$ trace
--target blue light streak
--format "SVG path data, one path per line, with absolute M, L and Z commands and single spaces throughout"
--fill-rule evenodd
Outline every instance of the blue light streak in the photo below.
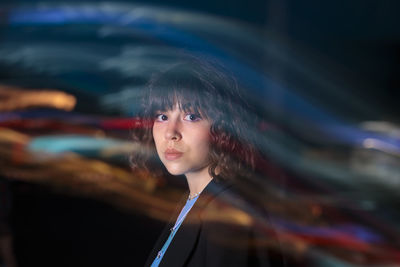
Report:
M 150 17 L 132 17 L 132 9 L 115 8 L 111 9 L 99 8 L 95 5 L 87 6 L 49 6 L 44 8 L 36 7 L 17 7 L 11 10 L 8 17 L 8 24 L 13 25 L 30 25 L 87 24 L 100 25 L 104 24 L 132 28 L 152 38 L 162 41 L 166 44 L 182 48 L 197 53 L 211 55 L 217 58 L 233 72 L 241 83 L 263 99 L 270 110 L 278 110 L 282 108 L 300 121 L 315 126 L 334 140 L 339 140 L 345 144 L 361 146 L 366 138 L 374 138 L 386 143 L 400 151 L 400 140 L 382 135 L 368 133 L 340 120 L 331 114 L 305 101 L 301 97 L 274 81 L 266 75 L 239 61 L 220 48 L 207 41 L 187 32 L 180 30 L 170 23 L 160 22 Z M 279 92 L 280 98 L 279 107 L 269 96 L 275 91 Z

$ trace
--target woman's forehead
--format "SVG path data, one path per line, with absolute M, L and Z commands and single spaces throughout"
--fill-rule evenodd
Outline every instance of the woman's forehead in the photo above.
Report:
M 157 106 L 153 108 L 159 111 L 170 111 L 177 110 L 177 109 L 183 112 L 190 112 L 203 114 L 205 113 L 201 107 L 192 103 L 188 102 L 185 102 L 183 103 L 179 101 L 176 102 L 169 103 L 165 103 L 162 105 Z

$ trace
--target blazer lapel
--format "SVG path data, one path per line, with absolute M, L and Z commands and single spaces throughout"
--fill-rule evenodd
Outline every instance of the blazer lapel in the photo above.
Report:
M 159 267 L 166 266 L 170 266 L 179 267 L 184 266 L 196 246 L 201 230 L 202 226 L 201 213 L 212 199 L 231 185 L 218 182 L 214 178 L 206 187 L 201 194 L 176 233 L 173 240 L 165 253 Z M 169 235 L 169 230 L 161 245 L 161 247 Z M 172 227 L 174 223 L 170 225 Z M 184 206 L 182 205 L 180 209 Z
M 201 223 L 198 218 L 192 218 L 198 215 L 188 214 L 185 220 L 180 227 L 177 231 L 161 262 L 159 267 L 166 266 L 170 266 L 179 267 L 184 266 L 191 253 L 196 245 L 199 234 L 201 231 Z M 186 220 L 189 220 L 190 219 L 191 223 L 188 223 Z
M 151 266 L 152 263 L 156 257 L 158 253 L 162 248 L 170 233 L 170 229 L 174 226 L 176 218 L 177 218 L 186 200 L 186 198 L 181 198 L 181 199 L 178 206 L 173 213 L 173 215 L 162 231 L 153 248 L 146 261 L 145 266 Z
M 151 266 L 152 263 L 156 257 L 159 251 L 162 247 L 167 239 L 169 235 L 169 229 L 174 226 L 173 225 L 170 221 L 165 227 L 162 232 L 160 236 L 157 240 L 150 254 L 149 255 L 145 264 L 145 266 Z

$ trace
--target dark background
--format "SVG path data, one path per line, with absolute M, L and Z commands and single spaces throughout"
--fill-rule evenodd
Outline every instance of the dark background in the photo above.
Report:
M 268 1 L 246 1 L 242 0 L 228 1 L 175 1 L 143 1 L 138 3 L 203 12 L 242 21 L 275 33 L 285 40 L 288 44 L 307 51 L 314 62 L 329 61 L 334 76 L 346 83 L 346 88 L 351 88 L 351 95 L 376 108 L 377 112 L 371 117 L 360 115 L 359 119 L 388 119 L 399 123 L 399 111 L 398 106 L 400 78 L 399 72 L 400 48 L 400 30 L 398 16 L 400 1 L 311 1 L 280 0 Z M 12 185 L 13 201 L 12 222 L 15 239 L 15 248 L 19 266 L 142 266 L 154 242 L 162 228 L 163 223 L 91 198 L 79 197 L 64 193 L 42 185 L 14 181 Z M 2 68 L 0 78 L 4 81 L 9 81 L 32 84 L 28 73 L 19 77 L 12 69 Z M 32 3 L 37 1 L 2 1 L 4 15 L 8 6 L 26 3 Z M 93 106 L 82 105 L 77 107 L 77 112 L 93 112 Z M 83 93 L 77 96 L 83 99 L 90 98 Z M 2 31 L 7 31 L 7 24 L 2 24 Z M 318 90 L 314 89 L 313 95 L 318 96 Z M 320 101 L 324 102 L 324 95 L 320 95 Z

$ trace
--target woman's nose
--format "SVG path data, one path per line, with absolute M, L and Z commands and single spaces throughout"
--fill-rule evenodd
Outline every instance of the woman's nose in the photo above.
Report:
M 171 120 L 168 122 L 168 126 L 165 133 L 165 136 L 167 140 L 179 141 L 182 137 L 180 127 L 180 122 L 177 120 Z

